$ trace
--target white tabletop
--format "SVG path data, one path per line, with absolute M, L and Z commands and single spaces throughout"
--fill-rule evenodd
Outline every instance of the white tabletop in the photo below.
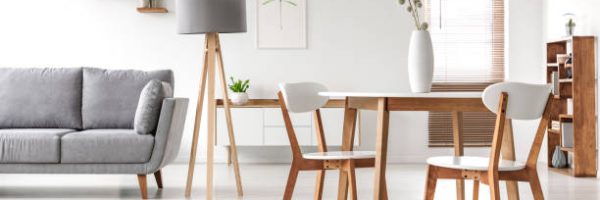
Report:
M 405 93 L 389 92 L 391 93 L 383 92 L 319 92 L 319 96 L 338 97 L 396 97 L 419 98 L 481 98 L 483 92 L 441 92 L 419 93 Z

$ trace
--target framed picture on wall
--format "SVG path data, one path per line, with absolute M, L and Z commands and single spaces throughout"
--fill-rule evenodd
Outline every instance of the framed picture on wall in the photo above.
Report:
M 307 48 L 306 20 L 306 0 L 257 0 L 257 48 Z

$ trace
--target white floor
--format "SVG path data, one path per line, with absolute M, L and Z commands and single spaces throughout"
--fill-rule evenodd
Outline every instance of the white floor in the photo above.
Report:
M 0 174 L 0 199 L 139 199 L 139 195 L 136 177 L 132 175 L 34 175 Z M 284 164 L 274 165 L 252 165 L 246 164 L 241 166 L 245 194 L 244 198 L 237 198 L 232 170 L 226 165 L 217 165 L 215 177 L 216 199 L 245 199 L 262 200 L 281 199 L 287 177 L 289 166 Z M 561 200 L 572 199 L 593 200 L 600 199 L 600 179 L 590 178 L 574 178 L 548 171 L 541 165 L 540 176 L 546 199 Z M 425 165 L 415 164 L 389 165 L 387 175 L 389 187 L 390 199 L 422 199 L 425 175 Z M 165 188 L 158 191 L 152 176 L 148 177 L 149 183 L 149 197 L 156 199 L 184 199 L 185 179 L 188 165 L 176 164 L 164 168 L 163 175 Z M 293 199 L 312 199 L 315 176 L 314 172 L 303 172 L 299 177 Z M 357 173 L 359 192 L 359 199 L 372 199 L 372 169 L 360 169 Z M 198 165 L 192 199 L 204 199 L 205 171 L 205 165 Z M 455 199 L 454 181 L 448 180 L 438 181 L 436 199 Z M 326 181 L 324 199 L 335 199 L 337 188 L 337 171 L 329 171 Z M 521 199 L 532 199 L 528 183 L 520 183 Z M 489 191 L 483 184 L 480 193 L 480 199 L 489 199 L 487 195 Z M 472 189 L 472 184 L 467 182 L 467 191 Z M 471 199 L 471 195 L 468 191 L 466 199 Z

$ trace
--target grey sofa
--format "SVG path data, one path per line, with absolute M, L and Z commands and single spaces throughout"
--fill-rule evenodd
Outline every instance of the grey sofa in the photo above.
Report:
M 122 70 L 109 70 L 94 68 L 0 68 L 0 173 L 66 173 L 117 174 L 134 174 L 138 176 L 142 197 L 147 198 L 146 175 L 154 173 L 158 186 L 163 188 L 159 170 L 173 161 L 177 154 L 181 141 L 188 100 L 183 98 L 164 98 L 156 130 L 153 134 L 143 135 L 137 134 L 133 129 L 133 123 L 140 92 L 147 82 L 153 79 L 158 79 L 173 85 L 173 75 L 170 70 L 150 71 Z

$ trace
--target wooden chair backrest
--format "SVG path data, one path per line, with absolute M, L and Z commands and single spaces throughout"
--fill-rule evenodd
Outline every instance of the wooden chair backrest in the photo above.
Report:
M 294 159 L 302 159 L 302 152 L 295 133 L 289 112 L 295 113 L 312 112 L 315 126 L 319 151 L 324 152 L 328 151 L 324 135 L 321 117 L 319 109 L 326 104 L 329 99 L 328 97 L 319 96 L 318 92 L 327 91 L 326 87 L 318 83 L 306 82 L 301 83 L 283 83 L 279 85 L 281 90 L 278 93 L 278 97 L 289 141 Z
M 511 82 L 493 84 L 484 90 L 482 98 L 484 103 L 489 110 L 497 114 L 490 156 L 489 170 L 497 172 L 500 159 L 500 155 L 504 130 L 504 124 L 507 119 L 537 119 L 541 117 L 540 121 L 527 161 L 527 166 L 535 168 L 543 139 L 549 121 L 551 106 L 553 99 L 548 85 L 541 85 Z

